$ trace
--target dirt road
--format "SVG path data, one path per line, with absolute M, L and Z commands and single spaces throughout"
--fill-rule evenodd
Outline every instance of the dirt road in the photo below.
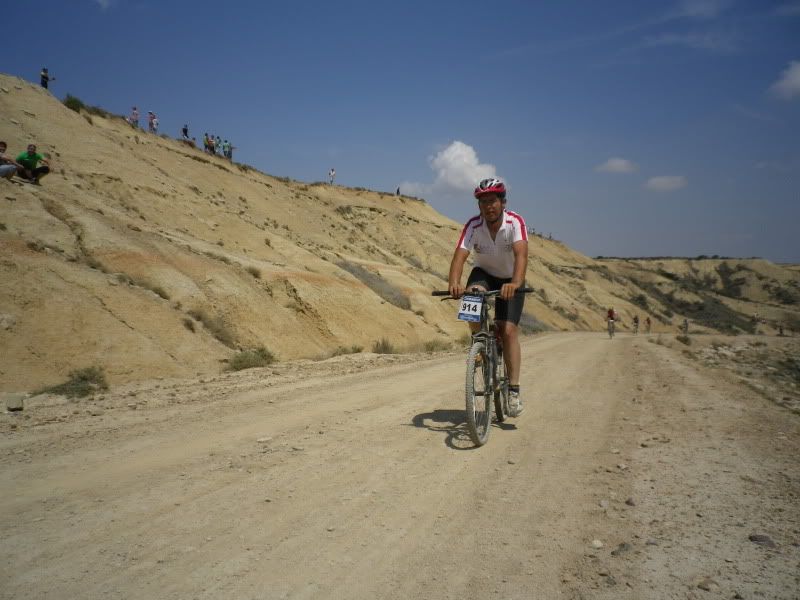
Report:
M 472 449 L 463 422 L 463 354 L 455 353 L 423 357 L 350 355 L 318 363 L 302 362 L 190 381 L 163 381 L 115 390 L 90 404 L 48 399 L 0 420 L 0 598 L 106 599 L 451 598 L 798 598 L 800 549 L 800 418 L 722 373 L 707 369 L 675 350 L 638 337 L 582 333 L 528 337 L 523 346 L 525 415 L 493 428 L 487 447 Z

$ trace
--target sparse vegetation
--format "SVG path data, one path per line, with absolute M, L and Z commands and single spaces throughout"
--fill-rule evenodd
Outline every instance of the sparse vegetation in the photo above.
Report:
M 68 108 L 78 113 L 84 111 L 90 115 L 99 116 L 105 118 L 111 118 L 116 116 L 100 107 L 88 105 L 84 104 L 82 100 L 68 93 L 62 103 Z M 91 118 L 87 118 L 88 122 L 92 123 Z
M 233 347 L 235 339 L 234 335 L 221 317 L 212 317 L 204 310 L 200 308 L 188 310 L 187 312 L 190 316 L 204 325 L 205 329 L 219 341 L 229 347 Z
M 675 339 L 679 342 L 685 345 L 691 345 L 692 342 L 690 337 L 687 335 L 680 334 L 682 335 L 677 335 Z
M 409 298 L 400 290 L 396 288 L 390 283 L 378 275 L 356 264 L 346 261 L 339 261 L 337 265 L 357 278 L 381 298 L 399 308 L 406 310 L 411 310 L 411 305 Z
M 259 279 L 261 278 L 261 271 L 257 268 L 253 266 L 249 266 L 244 269 L 254 277 L 254 278 Z
M 423 347 L 426 352 L 440 352 L 449 350 L 451 348 L 451 344 L 445 340 L 437 339 L 425 341 Z
M 107 390 L 109 387 L 102 367 L 94 366 L 75 370 L 69 372 L 67 381 L 63 383 L 40 390 L 38 393 L 49 393 L 63 395 L 69 398 L 84 397 L 99 391 Z
M 645 294 L 638 294 L 632 298 L 631 302 L 644 310 L 649 310 L 649 305 L 647 297 Z
M 382 338 L 373 344 L 372 352 L 378 354 L 396 354 L 397 352 L 394 346 L 386 338 Z
M 79 113 L 85 106 L 83 102 L 78 98 L 68 93 L 62 103 L 68 108 L 74 111 Z
M 184 317 L 182 320 L 184 327 L 190 331 L 194 333 L 196 331 L 195 328 L 194 322 L 192 319 L 188 317 Z
M 331 357 L 343 355 L 360 353 L 363 351 L 363 347 L 358 345 L 352 345 L 348 347 L 346 346 L 340 346 L 331 352 Z
M 228 365 L 228 370 L 233 371 L 237 371 L 245 369 L 266 366 L 272 363 L 276 360 L 274 355 L 264 347 L 261 346 L 257 348 L 238 352 L 230 361 Z

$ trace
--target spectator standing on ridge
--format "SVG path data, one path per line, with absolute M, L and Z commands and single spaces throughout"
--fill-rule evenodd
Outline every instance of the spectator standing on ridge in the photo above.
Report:
M 158 118 L 155 114 L 153 117 L 153 132 L 154 134 L 158 134 L 159 120 Z
M 188 141 L 189 139 L 189 135 L 188 124 L 184 124 L 181 131 L 183 140 Z
M 646 332 L 648 334 L 650 333 L 651 329 L 651 320 L 649 316 L 647 316 L 645 320 Z
M 397 187 L 396 192 L 396 196 L 400 196 L 400 187 Z
M 36 146 L 33 144 L 29 144 L 26 152 L 21 153 L 17 156 L 16 160 L 22 167 L 19 171 L 18 175 L 32 183 L 38 185 L 41 178 L 50 172 L 49 163 L 42 155 L 36 152 Z M 43 166 L 38 166 L 39 161 L 43 163 Z
M 23 168 L 21 164 L 6 155 L 7 145 L 5 141 L 0 141 L 0 177 L 10 180 L 17 172 L 19 170 Z
M 48 68 L 43 67 L 40 73 L 40 81 L 41 85 L 44 89 L 48 89 L 49 81 L 55 81 L 55 77 L 49 75 Z
M 333 185 L 335 180 L 336 172 L 334 168 L 331 168 L 328 173 L 329 181 L 330 185 Z
M 223 150 L 222 141 L 219 136 L 216 136 L 215 141 L 215 149 L 217 154 L 222 154 Z
M 137 129 L 139 128 L 139 112 L 137 107 L 133 105 L 130 116 L 128 120 L 131 126 Z
M 222 148 L 223 156 L 226 158 L 230 159 L 231 157 L 231 144 L 227 141 L 229 140 L 225 139 L 222 144 Z

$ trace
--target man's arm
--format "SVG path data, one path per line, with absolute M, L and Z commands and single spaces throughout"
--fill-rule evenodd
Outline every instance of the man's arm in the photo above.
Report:
M 461 285 L 461 280 L 464 265 L 469 254 L 469 250 L 459 247 L 455 251 L 451 262 L 448 279 L 449 281 L 448 288 L 451 296 L 456 297 L 460 297 L 464 291 L 464 286 Z
M 505 300 L 510 300 L 518 289 L 523 286 L 524 282 L 527 265 L 528 251 L 528 244 L 527 240 L 519 240 L 513 244 L 512 248 L 514 255 L 514 268 L 511 282 L 503 285 L 500 292 L 500 297 Z

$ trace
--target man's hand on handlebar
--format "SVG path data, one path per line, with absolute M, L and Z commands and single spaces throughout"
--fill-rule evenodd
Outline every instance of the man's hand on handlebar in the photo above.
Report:
M 502 284 L 499 295 L 502 299 L 507 301 L 513 298 L 513 297 L 516 292 L 521 286 L 512 282 L 511 283 Z
M 457 283 L 455 284 L 450 284 L 448 288 L 451 296 L 454 298 L 459 298 L 463 295 L 465 288 Z

